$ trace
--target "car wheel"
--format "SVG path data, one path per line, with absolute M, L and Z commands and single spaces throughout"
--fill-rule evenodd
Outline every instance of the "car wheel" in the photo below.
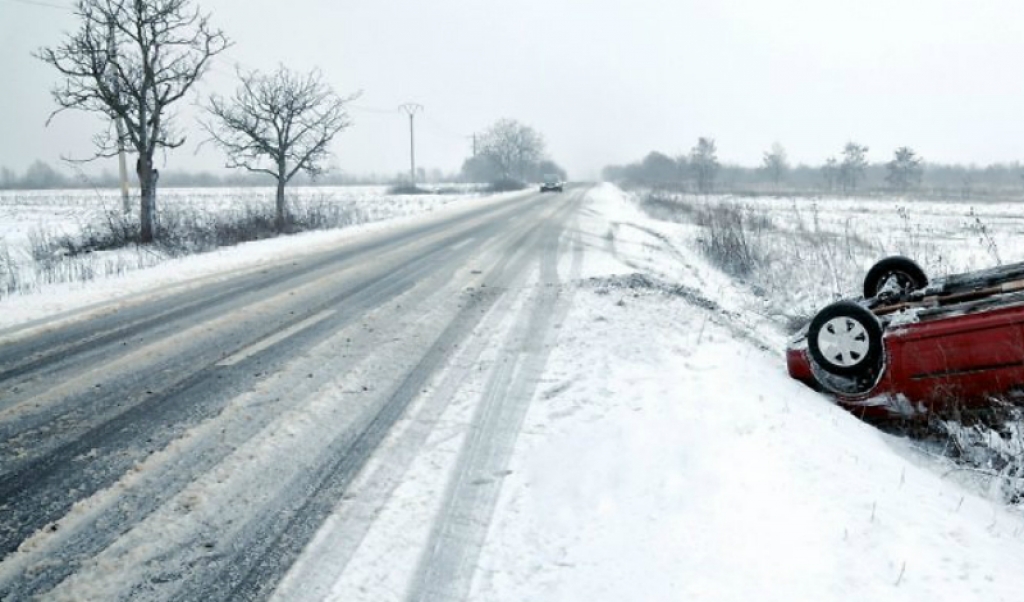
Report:
M 892 278 L 899 294 L 903 294 L 927 287 L 928 279 L 922 268 L 915 262 L 907 257 L 899 256 L 892 256 L 883 259 L 875 264 L 868 272 L 864 280 L 863 286 L 865 298 L 874 298 L 887 287 Z
M 811 322 L 807 334 L 808 348 L 812 358 L 821 368 L 833 374 L 852 377 L 865 375 L 877 367 L 882 357 L 882 326 L 875 315 L 857 303 L 846 301 L 841 301 L 828 306 L 819 312 Z

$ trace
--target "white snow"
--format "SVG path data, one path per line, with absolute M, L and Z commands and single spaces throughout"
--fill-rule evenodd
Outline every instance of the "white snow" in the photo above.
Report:
M 471 599 L 491 601 L 707 601 L 1021 600 L 1024 586 L 1024 520 L 1019 511 L 909 442 L 877 431 L 787 376 L 782 353 L 785 334 L 762 300 L 710 265 L 692 249 L 693 227 L 648 219 L 615 187 L 605 184 L 590 191 L 577 223 L 585 247 L 583 273 L 518 440 L 472 586 Z M 354 511 L 377 521 L 367 533 L 348 533 L 337 518 L 360 502 L 343 502 L 284 584 L 278 599 L 399 600 L 445 484 L 436 471 L 441 459 L 456 454 L 457 438 L 483 375 L 475 366 L 464 366 L 452 376 L 467 375 L 465 382 L 433 382 L 430 391 L 466 386 L 447 408 L 437 407 L 431 422 L 402 422 L 394 437 L 426 440 L 427 454 L 401 459 L 401 469 L 375 466 L 357 484 L 388 503 Z M 55 285 L 35 294 L 0 299 L 0 330 L 41 327 L 47 317 L 85 309 L 97 311 L 118 298 L 183 287 L 372 236 L 386 236 L 397 221 L 247 244 L 84 285 Z M 196 482 L 189 492 L 205 512 L 212 512 L 219 488 Z M 363 543 L 351 559 L 331 556 L 331 538 Z M 405 223 L 430 219 L 488 199 L 473 199 L 425 216 L 401 218 Z M 625 287 L 623 276 L 643 272 L 655 286 Z M 289 435 L 284 429 L 250 445 L 275 445 Z M 497 320 L 492 338 L 511 326 L 508 320 Z M 111 548 L 107 555 L 128 554 L 127 542 Z M 319 562 L 319 580 L 302 576 Z M 141 535 L 159 533 L 155 519 Z M 493 312 L 516 313 L 500 304 Z
M 387 195 L 382 187 L 351 187 L 347 188 L 296 188 L 300 200 L 308 200 L 320 195 L 340 203 L 358 203 L 360 207 L 372 207 L 366 212 L 371 221 L 337 230 L 310 232 L 223 248 L 209 253 L 181 258 L 160 257 L 139 262 L 147 269 L 129 270 L 114 276 L 87 281 L 45 285 L 6 297 L 0 296 L 0 334 L 5 329 L 24 326 L 45 319 L 52 323 L 53 317 L 88 309 L 99 311 L 110 302 L 118 302 L 127 295 L 167 294 L 169 287 L 190 288 L 206 282 L 260 269 L 272 264 L 289 261 L 294 257 L 318 252 L 372 236 L 386 236 L 396 228 L 412 223 L 441 218 L 478 205 L 518 194 L 510 193 L 485 198 L 474 194 L 426 195 Z M 12 255 L 26 255 L 29 233 L 40 227 L 72 232 L 76 213 L 88 215 L 100 213 L 115 202 L 113 194 L 90 191 L 10 191 L 0 194 L 0 243 L 5 233 Z M 187 203 L 213 211 L 231 207 L 244 202 L 265 201 L 266 191 L 237 189 L 171 189 L 160 192 L 165 203 Z M 42 222 L 39 214 L 50 214 L 53 220 Z
M 778 340 L 767 325 L 701 309 L 657 291 L 612 290 L 606 295 L 581 290 L 548 366 L 547 387 L 534 399 L 481 561 L 472 600 L 724 600 L 1019 600 L 1024 589 L 1024 522 L 1016 511 L 943 477 L 942 469 L 905 441 L 882 434 L 787 377 L 779 346 L 766 352 L 735 335 L 737 324 L 764 340 Z M 655 263 L 677 283 L 699 287 L 715 299 L 738 308 L 744 301 L 737 294 L 715 295 L 717 283 L 669 226 L 638 215 L 616 191 L 606 186 L 594 193 L 590 207 L 617 227 L 619 259 L 593 249 L 586 266 L 590 275 L 634 271 L 621 261 Z M 643 231 L 625 224 L 660 230 L 679 245 L 658 259 Z M 600 216 L 588 223 L 591 236 L 603 236 Z

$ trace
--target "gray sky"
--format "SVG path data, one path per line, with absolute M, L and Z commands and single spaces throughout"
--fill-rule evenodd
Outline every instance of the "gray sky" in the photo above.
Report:
M 870 146 L 869 160 L 888 161 L 895 146 L 910 145 L 929 161 L 969 163 L 1024 160 L 1024 7 L 1018 1 L 908 0 L 419 0 L 205 0 L 198 3 L 235 43 L 200 86 L 200 93 L 229 93 L 234 87 L 233 65 L 271 70 L 280 62 L 298 71 L 318 68 L 338 93 L 364 92 L 351 113 L 356 124 L 335 140 L 336 165 L 350 173 L 398 173 L 408 166 L 408 121 L 395 107 L 405 101 L 420 102 L 426 109 L 417 119 L 417 165 L 455 171 L 471 150 L 469 136 L 503 117 L 513 117 L 543 132 L 551 155 L 576 177 L 594 177 L 605 164 L 633 161 L 654 149 L 673 154 L 689 151 L 699 135 L 715 137 L 723 161 L 755 165 L 774 141 L 782 143 L 793 162 L 820 163 L 850 139 Z M 77 25 L 71 12 L 43 5 L 71 6 L 70 0 L 0 0 L 0 67 L 6 83 L 0 96 L 0 164 L 21 171 L 37 157 L 56 165 L 62 155 L 84 156 L 99 123 L 95 117 L 66 112 L 44 127 L 54 105 L 47 92 L 58 79 L 55 70 L 28 55 L 36 48 L 56 43 Z M 179 122 L 190 134 L 188 144 L 160 159 L 163 169 L 218 170 L 223 158 L 209 146 L 195 153 L 201 135 L 193 126 L 194 109 L 182 105 Z

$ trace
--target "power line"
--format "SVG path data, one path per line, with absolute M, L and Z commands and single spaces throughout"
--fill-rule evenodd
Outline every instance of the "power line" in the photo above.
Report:
M 472 156 L 476 157 L 478 153 L 478 134 L 474 132 L 470 134 L 461 133 L 457 133 L 454 128 L 449 127 L 440 121 L 426 114 L 422 115 L 432 127 L 437 132 L 453 139 L 471 141 Z
M 436 131 L 453 138 L 464 139 L 468 137 L 465 133 L 456 132 L 453 128 L 450 128 L 436 119 L 428 115 L 424 114 L 424 117 L 427 121 Z
M 393 114 L 397 113 L 402 109 L 372 107 L 363 105 L 353 104 L 348 104 L 347 106 L 352 109 L 358 111 L 380 114 Z

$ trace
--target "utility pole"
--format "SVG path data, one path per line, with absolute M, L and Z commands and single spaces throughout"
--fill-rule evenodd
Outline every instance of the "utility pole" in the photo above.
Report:
M 127 172 L 126 157 L 124 145 L 124 127 L 122 118 L 119 114 L 115 119 L 119 164 L 119 172 L 123 211 L 126 215 L 131 212 L 131 206 L 129 198 L 129 188 Z M 117 49 L 115 39 L 115 26 L 113 22 L 109 23 L 108 45 L 108 51 L 112 62 L 116 56 Z M 120 96 L 120 91 L 119 80 L 116 75 L 112 78 L 115 95 Z
M 415 103 L 406 103 L 398 107 L 409 115 L 410 140 L 410 180 L 412 188 L 416 188 L 415 156 L 414 133 L 414 118 L 415 114 L 423 109 L 422 105 Z

